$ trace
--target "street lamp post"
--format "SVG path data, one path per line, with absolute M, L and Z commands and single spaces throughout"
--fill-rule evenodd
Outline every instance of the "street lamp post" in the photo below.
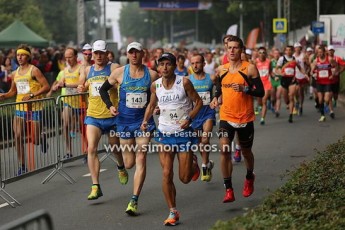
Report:
M 106 32 L 106 0 L 103 0 L 103 27 L 104 31 L 103 32 L 103 37 L 105 41 L 107 39 Z
M 78 0 L 77 3 L 77 42 L 79 46 L 81 43 L 85 42 L 85 13 L 84 15 L 85 9 L 85 5 L 84 0 Z

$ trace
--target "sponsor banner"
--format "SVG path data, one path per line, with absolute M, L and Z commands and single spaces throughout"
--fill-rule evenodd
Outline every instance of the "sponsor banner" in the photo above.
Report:
M 207 10 L 211 8 L 212 4 L 213 3 L 205 2 L 200 2 L 171 1 L 146 1 L 144 2 L 140 2 L 140 8 L 144 9 L 145 10 L 149 10 L 168 11 L 189 10 Z

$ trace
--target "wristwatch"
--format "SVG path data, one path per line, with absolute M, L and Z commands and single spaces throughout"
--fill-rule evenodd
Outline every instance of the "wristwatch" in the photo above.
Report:
M 189 121 L 191 124 L 193 120 L 192 119 L 190 116 L 186 116 L 186 118 L 185 119 Z
M 34 94 L 32 92 L 29 96 L 31 97 L 29 98 L 33 98 L 34 96 Z
M 244 86 L 243 90 L 244 94 L 245 92 L 247 95 L 250 90 L 249 86 Z

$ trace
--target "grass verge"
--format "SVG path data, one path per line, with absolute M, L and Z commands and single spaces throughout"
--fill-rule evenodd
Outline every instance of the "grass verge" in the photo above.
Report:
M 264 229 L 296 229 L 300 230 L 321 229 L 330 230 L 341 229 L 345 229 L 345 136 L 336 143 L 329 145 L 325 151 L 318 152 L 314 160 L 308 163 L 304 163 L 296 170 L 288 173 L 289 178 L 288 182 L 264 200 L 262 204 L 246 213 L 242 216 L 234 218 L 228 221 L 218 221 L 212 229 L 218 230 L 245 229 L 253 229 L 257 230 Z

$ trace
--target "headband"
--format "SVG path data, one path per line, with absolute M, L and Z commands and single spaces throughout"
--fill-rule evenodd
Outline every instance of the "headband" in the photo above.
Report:
M 31 53 L 24 49 L 18 49 L 17 52 L 17 54 L 24 54 L 30 56 L 31 56 Z

